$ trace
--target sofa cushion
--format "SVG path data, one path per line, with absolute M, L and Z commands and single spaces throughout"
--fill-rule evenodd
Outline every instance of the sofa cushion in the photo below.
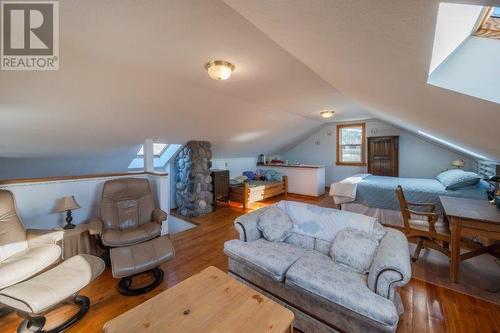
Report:
M 367 286 L 367 276 L 363 274 L 359 274 L 332 261 L 330 257 L 315 251 L 307 251 L 303 256 L 292 265 L 286 274 L 286 283 L 292 287 L 308 292 L 344 307 L 361 315 L 369 318 L 384 325 L 395 326 L 399 318 L 396 308 L 392 301 L 378 295 L 370 290 Z
M 112 247 L 127 246 L 135 244 L 146 241 L 152 239 L 156 237 L 160 234 L 161 230 L 161 225 L 155 222 L 148 222 L 150 223 L 145 223 L 133 228 L 125 229 L 109 229 L 104 231 L 102 235 L 102 241 L 104 245 Z
M 277 281 L 283 281 L 287 270 L 295 262 L 307 251 L 305 250 L 285 243 L 275 242 L 270 242 L 262 238 L 251 242 L 245 242 L 238 240 L 233 240 L 229 241 L 224 244 L 224 252 L 230 257 L 246 264 Z
M 261 231 L 264 237 L 269 241 L 277 242 L 281 242 L 285 240 L 291 234 L 293 227 L 293 223 L 285 212 L 279 208 L 275 207 L 271 207 L 260 214 L 258 220 L 257 224 L 257 228 Z
M 300 247 L 307 250 L 313 250 L 315 245 L 315 238 L 306 235 L 302 235 L 294 232 L 292 232 L 290 236 L 285 240 L 285 243 L 287 243 L 297 247 Z
M 349 228 L 347 228 L 337 233 L 330 250 L 330 256 L 336 263 L 350 268 L 359 273 L 364 274 L 368 273 L 378 246 L 378 242 L 372 238 L 365 232 Z

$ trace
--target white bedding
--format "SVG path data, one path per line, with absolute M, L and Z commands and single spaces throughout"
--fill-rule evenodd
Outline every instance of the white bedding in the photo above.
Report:
M 330 195 L 333 196 L 334 200 L 336 204 L 341 204 L 349 202 L 355 201 L 356 197 L 357 189 L 357 184 L 365 178 L 371 174 L 367 173 L 364 173 L 362 174 L 357 174 L 347 178 L 339 182 L 331 184 L 330 189 Z

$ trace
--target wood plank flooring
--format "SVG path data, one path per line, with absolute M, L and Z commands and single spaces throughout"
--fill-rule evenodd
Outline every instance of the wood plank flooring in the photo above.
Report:
M 223 252 L 223 243 L 227 240 L 237 238 L 237 234 L 233 226 L 234 219 L 244 213 L 272 203 L 282 198 L 278 197 L 273 200 L 254 204 L 246 211 L 236 206 L 219 207 L 216 212 L 196 219 L 200 226 L 172 236 L 176 252 L 175 259 L 161 267 L 165 270 L 165 279 L 161 286 L 146 295 L 129 297 L 119 294 L 116 288 L 117 282 L 112 276 L 109 268 L 100 277 L 83 290 L 82 294 L 91 298 L 92 306 L 86 316 L 67 332 L 83 332 L 87 333 L 100 332 L 104 323 L 122 313 L 209 266 L 215 266 L 227 272 L 227 259 Z M 500 306 L 418 280 L 412 279 L 410 283 L 400 290 L 406 312 L 400 317 L 399 333 L 450 332 L 468 333 L 479 332 L 500 332 Z M 15 332 L 20 319 L 15 313 L 0 318 L 0 333 Z M 50 325 L 56 324 L 75 311 L 74 307 L 66 305 L 51 312 L 48 317 Z M 326 196 L 319 199 L 290 195 L 287 199 L 314 203 L 326 206 L 332 205 L 331 199 Z

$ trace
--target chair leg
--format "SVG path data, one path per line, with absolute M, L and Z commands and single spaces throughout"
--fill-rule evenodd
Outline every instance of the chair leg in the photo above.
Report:
M 63 332 L 68 329 L 74 325 L 88 312 L 90 305 L 90 301 L 88 297 L 80 295 L 78 295 L 73 299 L 73 303 L 74 303 L 80 306 L 80 308 L 78 312 L 66 321 L 60 325 L 49 330 L 43 330 L 43 326 L 44 326 L 46 322 L 46 318 L 43 316 L 35 316 L 24 319 L 18 327 L 17 330 L 18 333 L 56 333 Z
M 418 259 L 421 251 L 423 247 L 424 241 L 424 239 L 420 238 L 419 238 L 416 249 L 415 250 L 413 257 L 411 259 L 412 262 L 416 262 Z

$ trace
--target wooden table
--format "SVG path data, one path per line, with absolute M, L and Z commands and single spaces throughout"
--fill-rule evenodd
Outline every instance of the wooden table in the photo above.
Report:
M 489 239 L 496 240 L 500 240 L 500 210 L 496 206 L 491 204 L 486 200 L 482 200 L 440 196 L 440 200 L 444 209 L 444 212 L 450 224 L 451 232 L 451 259 L 450 278 L 452 282 L 458 283 L 459 279 L 459 269 L 460 261 L 468 259 L 481 254 L 488 253 L 497 254 L 494 252 L 499 246 L 497 243 L 489 246 L 479 247 L 470 252 L 462 254 L 460 252 L 460 244 L 462 237 L 471 237 L 480 236 Z
M 106 323 L 103 329 L 104 333 L 143 332 L 182 333 L 210 332 L 225 333 L 223 332 L 254 333 L 264 332 L 275 333 L 293 332 L 294 315 L 291 311 L 250 288 L 214 267 L 210 267 L 195 275 L 194 275 L 171 288 Z

